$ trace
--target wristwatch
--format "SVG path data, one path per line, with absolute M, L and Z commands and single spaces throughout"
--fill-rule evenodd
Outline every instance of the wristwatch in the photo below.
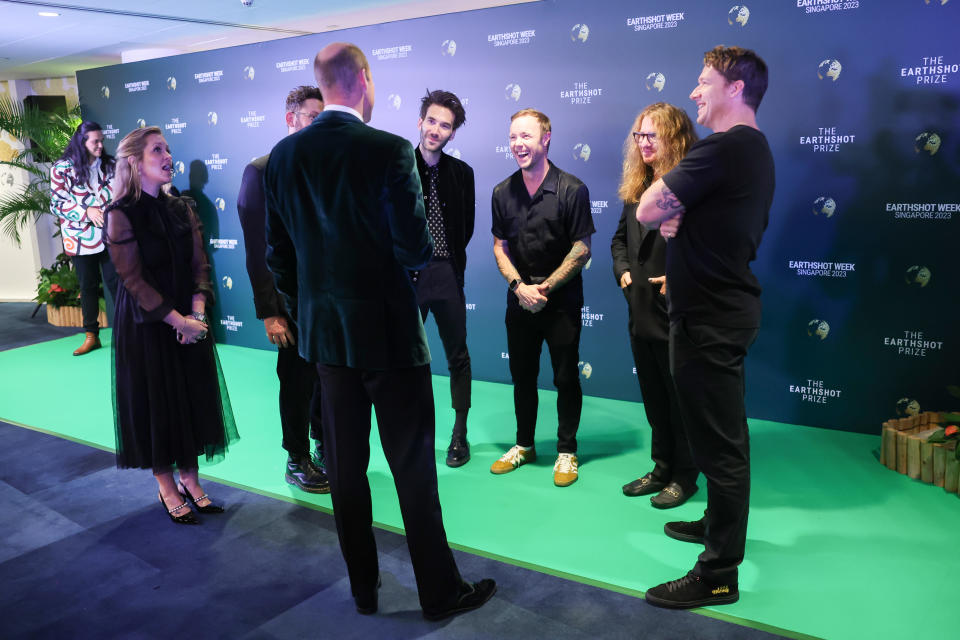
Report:
M 509 290 L 514 292 L 521 282 L 521 278 L 515 278 L 514 280 L 509 283 Z

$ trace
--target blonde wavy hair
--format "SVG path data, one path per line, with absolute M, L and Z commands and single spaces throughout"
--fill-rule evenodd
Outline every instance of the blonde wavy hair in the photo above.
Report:
M 162 135 L 162 131 L 159 127 L 151 126 L 136 129 L 127 134 L 119 143 L 116 154 L 116 173 L 115 182 L 116 192 L 113 201 L 119 201 L 126 196 L 133 200 L 138 200 L 141 195 L 141 183 L 138 169 L 147 145 L 147 140 L 150 135 Z
M 677 165 L 697 139 L 692 122 L 684 110 L 668 103 L 658 102 L 648 106 L 637 115 L 624 141 L 622 175 L 618 193 L 620 199 L 629 204 L 638 203 L 643 192 L 654 182 L 654 174 L 661 176 Z M 645 163 L 639 149 L 633 138 L 633 132 L 638 130 L 644 118 L 649 116 L 654 123 L 657 135 L 659 155 L 656 167 Z

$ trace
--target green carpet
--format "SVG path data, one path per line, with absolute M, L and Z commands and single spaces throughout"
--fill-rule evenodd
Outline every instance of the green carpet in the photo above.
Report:
M 960 501 L 940 489 L 912 481 L 881 466 L 874 457 L 880 438 L 763 421 L 752 421 L 753 489 L 746 559 L 740 571 L 741 602 L 703 614 L 792 635 L 844 639 L 956 636 L 956 542 L 960 524 Z M 649 469 L 649 433 L 640 404 L 586 397 L 579 435 L 581 480 L 567 489 L 552 485 L 556 417 L 554 392 L 541 391 L 537 462 L 504 477 L 489 474 L 489 465 L 514 442 L 514 421 L 510 386 L 475 381 L 469 431 L 473 460 L 458 470 L 442 465 L 452 419 L 447 377 L 433 378 L 438 407 L 438 470 L 447 534 L 456 547 L 515 564 L 636 595 L 657 583 L 682 576 L 694 563 L 699 547 L 665 538 L 661 528 L 667 519 L 695 519 L 701 515 L 706 499 L 704 488 L 685 506 L 665 513 L 651 508 L 646 498 L 625 498 L 619 487 Z M 71 355 L 77 339 L 72 337 L 0 352 L 0 419 L 111 450 L 114 444 L 108 347 L 78 359 Z M 223 345 L 219 349 L 241 438 L 221 464 L 200 469 L 205 476 L 267 495 L 330 510 L 330 498 L 301 493 L 284 483 L 274 353 Z M 402 526 L 394 486 L 374 431 L 369 479 L 374 496 L 374 518 L 382 527 L 397 530 Z

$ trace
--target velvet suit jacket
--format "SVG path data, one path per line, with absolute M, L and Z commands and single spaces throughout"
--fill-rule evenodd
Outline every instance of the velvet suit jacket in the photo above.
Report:
M 625 204 L 617 228 L 611 242 L 614 275 L 618 286 L 623 272 L 630 271 L 632 284 L 623 289 L 630 311 L 630 333 L 636 338 L 653 341 L 667 341 L 669 328 L 666 297 L 659 293 L 660 286 L 649 283 L 647 278 L 665 275 L 666 243 L 657 229 L 648 229 L 636 220 L 636 204 Z
M 267 261 L 290 314 L 299 327 L 299 351 L 308 362 L 370 370 L 386 370 L 428 364 L 430 357 L 414 289 L 407 273 L 428 263 L 434 247 L 427 227 L 421 185 L 411 144 L 401 137 L 369 127 L 351 114 L 325 110 L 310 126 L 281 140 L 271 152 L 264 179 L 267 213 Z

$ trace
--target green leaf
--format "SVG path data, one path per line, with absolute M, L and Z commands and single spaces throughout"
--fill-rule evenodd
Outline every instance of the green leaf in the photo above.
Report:
M 946 422 L 960 422 L 960 413 L 952 412 L 944 412 L 940 414 L 941 421 Z
M 927 442 L 932 443 L 941 443 L 946 442 L 946 438 L 944 434 L 945 429 L 941 428 L 934 432 L 927 438 Z

